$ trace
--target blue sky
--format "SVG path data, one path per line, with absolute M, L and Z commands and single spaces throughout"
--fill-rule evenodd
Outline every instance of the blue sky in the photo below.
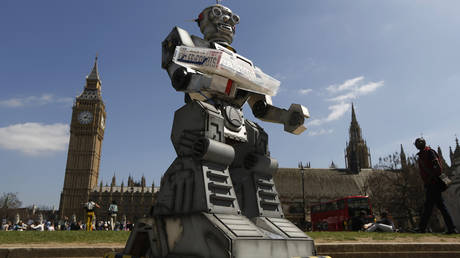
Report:
M 288 108 L 291 103 L 300 103 L 309 108 L 308 130 L 299 136 L 285 133 L 281 125 L 258 122 L 269 132 L 271 155 L 278 159 L 281 167 L 296 167 L 299 161 L 311 162 L 312 167 L 328 167 L 332 160 L 340 167 L 344 167 L 344 152 L 351 115 L 349 104 L 353 102 L 374 163 L 382 156 L 398 151 L 401 143 L 409 154 L 416 153 L 412 143 L 421 133 L 433 147 L 441 146 L 445 157 L 460 131 L 458 117 L 460 90 L 460 32 L 460 1 L 401 0 L 395 1 L 325 1 L 294 0 L 288 1 L 230 0 L 222 2 L 241 17 L 233 44 L 238 52 L 281 81 L 280 91 L 273 99 L 275 105 Z M 183 95 L 173 90 L 166 72 L 160 68 L 161 42 L 175 25 L 180 26 L 193 34 L 202 36 L 193 20 L 207 6 L 215 2 L 206 0 L 144 1 L 103 0 L 99 1 L 41 1 L 5 0 L 0 5 L 0 181 L 0 192 L 18 192 L 24 204 L 58 205 L 64 177 L 72 102 L 82 90 L 97 52 L 107 117 L 99 178 L 106 182 L 115 174 L 119 182 L 130 174 L 139 179 L 144 174 L 148 182 L 157 182 L 176 156 L 169 138 L 174 111 L 183 105 Z M 250 109 L 245 105 L 246 118 L 254 120 Z

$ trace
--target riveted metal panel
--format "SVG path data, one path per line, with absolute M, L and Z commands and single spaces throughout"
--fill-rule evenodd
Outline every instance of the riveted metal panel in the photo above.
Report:
M 221 222 L 234 234 L 238 237 L 263 237 L 263 235 L 257 228 L 249 219 L 245 217 L 240 215 L 218 214 L 214 214 L 215 217 Z
M 287 235 L 292 238 L 308 238 L 307 235 L 294 225 L 293 223 L 286 219 L 278 218 L 269 218 L 267 217 L 266 219 L 276 226 L 280 230 Z

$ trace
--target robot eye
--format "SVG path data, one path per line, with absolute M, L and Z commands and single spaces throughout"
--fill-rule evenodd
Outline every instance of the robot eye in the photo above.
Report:
M 216 7 L 214 7 L 213 9 L 212 7 L 212 11 L 211 9 L 213 15 L 216 17 L 218 17 L 222 15 L 222 10 L 220 8 Z
M 234 23 L 234 24 L 238 24 L 240 20 L 239 16 L 235 14 L 232 14 L 231 18 Z

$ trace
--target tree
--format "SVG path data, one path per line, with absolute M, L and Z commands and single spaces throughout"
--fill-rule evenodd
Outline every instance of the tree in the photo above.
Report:
M 389 155 L 383 158 L 381 156 L 379 159 L 379 163 L 374 166 L 374 169 L 389 170 L 393 170 L 400 169 L 401 167 L 401 163 L 400 156 L 398 152 L 396 152 L 394 153 Z
M 2 195 L 0 197 L 0 207 L 3 208 L 8 209 L 15 208 L 19 208 L 22 204 L 18 197 L 18 193 L 9 192 L 7 193 L 2 193 Z
M 378 168 L 386 170 L 377 171 L 368 177 L 364 185 L 364 191 L 367 193 L 376 213 L 381 213 L 386 211 L 393 215 L 394 220 L 400 227 L 407 228 L 412 228 L 416 227 L 416 218 L 420 216 L 423 207 L 424 195 L 423 183 L 419 177 L 416 156 L 408 158 L 407 166 L 400 168 L 400 162 L 398 152 L 384 158 L 380 158 Z

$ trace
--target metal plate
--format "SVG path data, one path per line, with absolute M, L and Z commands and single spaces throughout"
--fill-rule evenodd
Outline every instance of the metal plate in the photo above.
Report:
M 261 233 L 253 223 L 249 221 L 249 219 L 245 217 L 240 215 L 220 214 L 214 214 L 215 217 L 223 224 L 234 234 L 238 237 L 263 237 L 262 233 Z
M 280 218 L 272 218 L 266 217 L 266 219 L 272 223 L 274 225 L 280 230 L 288 236 L 292 238 L 307 238 L 307 235 L 291 222 L 289 220 Z

